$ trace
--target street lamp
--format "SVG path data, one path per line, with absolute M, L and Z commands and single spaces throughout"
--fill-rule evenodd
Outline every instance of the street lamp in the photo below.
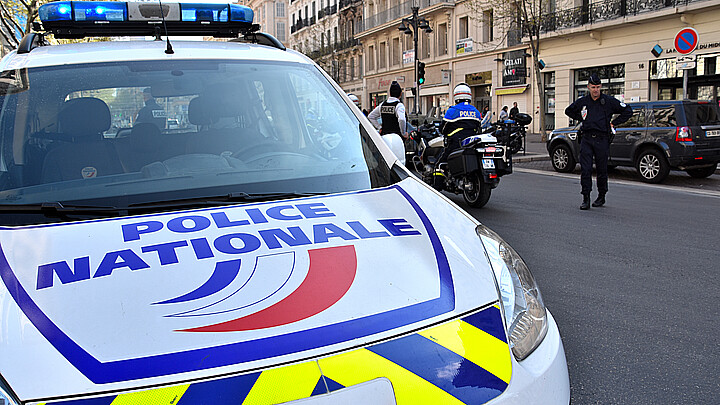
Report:
M 419 63 L 418 54 L 418 40 L 419 30 L 422 30 L 426 33 L 431 33 L 432 29 L 426 19 L 418 16 L 419 7 L 412 7 L 412 16 L 408 18 L 403 18 L 398 29 L 408 35 L 413 35 L 414 45 L 414 64 L 415 92 L 413 113 L 421 113 L 418 109 L 419 88 L 420 82 L 418 63 Z M 423 83 L 424 81 L 424 68 L 423 70 Z

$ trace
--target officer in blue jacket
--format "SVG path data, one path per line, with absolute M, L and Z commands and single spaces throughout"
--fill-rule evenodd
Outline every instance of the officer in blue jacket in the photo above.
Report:
M 440 126 L 440 132 L 443 134 L 445 147 L 441 155 L 437 161 L 433 184 L 436 189 L 441 189 L 444 182 L 444 174 L 440 168 L 440 163 L 446 162 L 450 153 L 460 148 L 462 139 L 477 134 L 481 126 L 481 114 L 470 102 L 472 97 L 470 87 L 464 83 L 459 83 L 454 90 L 454 100 L 456 104 L 450 107 L 447 111 Z
M 590 208 L 590 195 L 592 188 L 592 170 L 594 157 L 596 169 L 598 196 L 591 206 L 599 207 L 605 204 L 605 197 L 608 190 L 608 175 L 607 171 L 608 151 L 614 132 L 614 126 L 621 124 L 629 119 L 633 113 L 631 107 L 610 96 L 601 93 L 601 81 L 597 74 L 592 74 L 588 81 L 589 94 L 580 98 L 566 108 L 565 113 L 568 117 L 582 122 L 579 160 L 581 165 L 581 192 L 584 199 L 579 209 L 586 210 Z M 611 121 L 613 114 L 619 115 Z

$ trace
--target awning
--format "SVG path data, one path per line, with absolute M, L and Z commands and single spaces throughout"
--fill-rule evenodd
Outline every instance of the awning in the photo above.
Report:
M 521 94 L 525 92 L 528 87 L 528 84 L 527 84 L 519 86 L 515 86 L 503 87 L 495 89 L 495 95 Z

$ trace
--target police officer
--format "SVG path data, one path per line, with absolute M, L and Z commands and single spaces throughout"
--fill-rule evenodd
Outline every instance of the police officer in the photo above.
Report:
M 444 182 L 444 173 L 439 168 L 440 163 L 446 162 L 450 153 L 460 148 L 462 139 L 477 134 L 481 126 L 481 113 L 470 103 L 472 96 L 470 88 L 466 83 L 460 83 L 455 87 L 453 97 L 456 104 L 450 107 L 447 111 L 440 126 L 440 132 L 443 134 L 445 147 L 441 155 L 437 160 L 433 184 L 436 189 L 441 189 Z
M 592 179 L 591 175 L 594 157 L 597 176 L 598 197 L 591 205 L 595 207 L 599 207 L 605 204 L 605 197 L 608 190 L 608 176 L 607 171 L 608 151 L 614 130 L 614 126 L 621 124 L 629 119 L 633 113 L 631 107 L 610 96 L 601 93 L 601 81 L 597 74 L 591 74 L 588 83 L 589 94 L 580 98 L 566 108 L 565 113 L 568 117 L 582 122 L 579 160 L 581 164 L 581 192 L 584 199 L 579 209 L 586 210 L 590 208 L 590 195 L 592 188 Z M 611 120 L 612 114 L 619 114 L 615 119 Z
M 154 123 L 160 130 L 165 129 L 167 116 L 166 112 L 161 106 L 157 104 L 151 93 L 151 88 L 148 87 L 143 90 L 143 95 L 145 106 L 138 112 L 135 123 Z
M 380 129 L 380 133 L 384 135 L 394 133 L 406 138 L 406 127 L 405 106 L 400 100 L 402 89 L 397 81 L 393 81 L 389 89 L 390 97 L 373 110 L 367 117 L 376 129 Z M 382 123 L 379 122 L 378 118 L 382 118 Z

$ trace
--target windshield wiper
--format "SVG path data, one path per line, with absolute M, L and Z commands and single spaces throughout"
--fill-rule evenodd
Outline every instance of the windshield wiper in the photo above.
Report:
M 70 204 L 64 204 L 60 202 L 45 202 L 37 204 L 0 204 L 0 212 L 23 213 L 40 213 L 49 216 L 82 215 L 113 216 L 120 215 L 128 211 L 111 206 L 97 206 L 91 205 L 87 206 Z
M 172 200 L 131 204 L 126 209 L 129 211 L 153 209 L 181 208 L 194 207 L 221 206 L 230 203 L 241 202 L 264 201 L 270 201 L 282 199 L 307 197 L 325 194 L 325 193 L 278 192 L 268 193 L 255 193 L 236 192 L 217 196 L 209 196 Z

